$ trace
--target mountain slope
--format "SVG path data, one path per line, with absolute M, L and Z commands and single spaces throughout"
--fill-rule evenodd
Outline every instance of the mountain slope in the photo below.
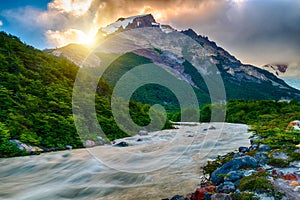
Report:
M 217 45 L 206 37 L 198 35 L 191 29 L 179 32 L 167 25 L 161 25 L 154 20 L 153 16 L 149 14 L 150 15 L 134 16 L 127 18 L 121 18 L 112 24 L 100 29 L 97 36 L 100 41 L 93 46 L 101 45 L 107 40 L 111 40 L 114 45 L 93 49 L 86 55 L 93 59 L 86 60 L 95 60 L 95 56 L 99 58 L 99 62 L 87 63 L 89 67 L 101 67 L 101 61 L 105 60 L 105 57 L 101 57 L 101 52 L 108 54 L 121 51 L 120 48 L 128 44 L 140 46 L 139 48 L 132 51 L 135 55 L 148 59 L 147 63 L 151 62 L 161 67 L 180 80 L 188 83 L 194 88 L 195 92 L 198 97 L 201 104 L 207 103 L 211 100 L 205 80 L 209 74 L 214 73 L 211 68 L 211 65 L 215 65 L 218 69 L 224 83 L 226 92 L 227 99 L 300 99 L 300 92 L 286 84 L 284 81 L 275 76 L 271 73 L 251 65 L 245 65 L 225 50 Z M 140 90 L 141 96 L 136 92 L 132 98 L 138 101 L 151 103 L 158 102 L 171 102 L 174 106 L 174 101 L 170 100 L 174 97 L 167 98 L 157 94 L 168 93 L 165 88 L 154 86 L 146 86 Z M 182 56 L 184 53 L 188 55 L 196 51 L 195 46 L 186 47 L 178 42 L 183 38 L 182 34 L 190 38 L 203 49 L 197 54 L 202 61 L 193 63 Z M 120 54 L 124 63 L 119 63 L 115 67 L 113 62 L 112 66 L 106 70 L 108 75 L 110 69 L 124 73 L 124 69 L 126 69 L 126 59 L 130 60 L 127 54 Z M 74 45 L 71 50 L 57 49 L 56 52 L 59 52 L 64 56 L 71 58 L 81 50 Z M 134 32 L 136 30 L 145 31 L 144 35 L 139 35 Z M 142 64 L 137 60 L 136 66 Z M 115 76 L 115 81 L 107 80 L 114 82 L 118 80 Z M 135 64 L 133 59 L 130 63 Z M 158 38 L 165 38 L 163 40 Z M 145 96 L 146 93 L 150 94 Z
M 47 54 L 22 43 L 17 37 L 0 32 L 0 140 L 0 157 L 7 156 L 21 155 L 26 152 L 21 152 L 16 149 L 9 140 L 17 139 L 24 143 L 41 147 L 45 150 L 58 149 L 64 149 L 66 145 L 70 145 L 74 148 L 83 147 L 83 141 L 88 140 L 94 140 L 97 144 L 98 138 L 98 133 L 93 132 L 95 124 L 89 124 L 85 125 L 86 134 L 79 137 L 75 126 L 72 108 L 72 96 L 74 84 L 79 68 L 71 62 L 64 58 L 58 58 L 50 54 Z M 111 88 L 105 81 L 101 79 L 95 95 L 94 93 L 97 118 L 107 138 L 111 140 L 117 138 L 128 136 L 127 133 L 123 132 L 117 125 L 112 115 L 110 101 Z M 148 114 L 150 106 L 134 102 L 130 102 L 130 111 L 133 121 L 142 126 L 147 125 L 150 121 Z M 92 115 L 84 113 L 77 118 L 85 118 L 88 122 Z M 92 77 L 87 73 L 84 78 L 89 81 Z M 84 99 L 85 92 L 81 91 Z

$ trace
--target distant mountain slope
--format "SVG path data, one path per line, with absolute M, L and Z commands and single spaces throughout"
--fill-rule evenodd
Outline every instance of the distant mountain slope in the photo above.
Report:
M 114 23 L 100 29 L 97 36 L 100 44 L 103 40 L 112 38 L 119 33 L 128 33 L 125 31 L 140 28 L 153 28 L 153 32 L 148 31 L 148 37 L 167 38 L 167 36 L 174 35 L 172 39 L 174 42 L 179 38 L 174 38 L 177 32 L 183 34 L 191 38 L 203 48 L 201 56 L 208 58 L 209 62 L 216 65 L 222 77 L 225 86 L 227 99 L 300 99 L 300 92 L 286 84 L 284 81 L 267 71 L 251 65 L 246 65 L 242 63 L 232 55 L 222 48 L 216 45 L 216 43 L 211 41 L 206 37 L 197 34 L 191 29 L 180 32 L 167 25 L 158 24 L 151 14 L 147 15 L 134 16 L 127 18 L 121 18 Z M 211 73 L 210 66 L 203 63 L 198 66 L 196 66 L 179 55 L 186 49 L 182 46 L 177 46 L 170 40 L 163 41 L 155 41 L 147 47 L 138 49 L 131 52 L 140 57 L 147 58 L 145 63 L 153 62 L 175 76 L 180 80 L 189 83 L 194 89 L 200 101 L 200 104 L 210 102 L 208 89 L 203 79 L 205 75 Z M 156 86 L 145 86 L 146 88 L 140 90 L 141 96 L 136 92 L 132 99 L 143 102 L 148 102 L 152 103 L 156 101 L 161 103 L 176 102 L 171 100 L 173 96 L 169 98 L 165 95 L 159 94 L 168 94 L 165 88 L 159 88 Z M 72 49 L 65 47 L 54 51 L 72 60 L 81 50 L 80 46 L 72 45 Z M 119 70 L 124 73 L 124 69 L 130 70 L 126 66 L 126 57 L 134 66 L 134 60 L 132 60 L 132 54 L 122 54 L 123 66 L 119 59 L 117 67 L 113 65 L 108 69 L 113 69 L 114 73 Z M 138 42 L 148 44 L 136 36 L 129 35 L 125 37 L 123 41 L 118 42 L 137 44 Z M 88 63 L 89 66 L 97 67 L 104 58 L 98 53 L 90 51 L 87 55 L 93 58 L 92 60 L 98 60 L 94 57 L 99 57 L 99 62 L 92 62 L 93 64 Z M 139 59 L 137 59 L 136 65 L 141 64 Z M 194 51 L 192 46 L 188 51 Z M 120 48 L 116 44 L 115 49 Z M 198 74 L 201 70 L 202 75 Z M 177 54 L 173 52 L 182 52 Z M 95 47 L 99 44 L 95 43 Z

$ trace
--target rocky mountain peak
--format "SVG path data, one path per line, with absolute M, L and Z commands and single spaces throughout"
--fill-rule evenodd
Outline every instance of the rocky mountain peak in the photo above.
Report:
M 99 32 L 103 34 L 101 35 L 106 35 L 111 34 L 125 30 L 128 30 L 136 28 L 153 27 L 158 27 L 161 25 L 157 23 L 152 15 L 153 14 L 144 14 L 146 15 L 141 15 L 133 16 L 126 18 L 121 17 L 115 22 L 106 26 L 107 27 L 100 28 Z

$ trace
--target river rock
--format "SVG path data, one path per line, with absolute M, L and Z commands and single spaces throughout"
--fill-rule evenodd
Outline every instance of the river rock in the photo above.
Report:
M 87 140 L 84 142 L 84 146 L 88 148 L 93 147 L 95 146 L 95 142 L 92 140 Z
M 216 189 L 217 192 L 220 193 L 225 193 L 229 194 L 230 192 L 234 192 L 236 188 L 235 187 L 234 183 L 233 183 L 229 181 L 225 181 L 225 182 L 219 185 Z
M 127 142 L 123 141 L 122 141 L 118 143 L 113 146 L 121 147 L 125 147 L 129 146 Z
M 232 171 L 236 171 L 242 168 L 257 168 L 258 166 L 257 160 L 252 157 L 248 156 L 243 156 L 245 157 L 235 158 L 226 163 L 222 166 L 214 171 L 211 176 L 211 180 L 213 184 L 218 184 L 222 182 L 223 180 L 223 178 L 219 176 L 221 175 L 225 175 Z
M 257 149 L 258 148 L 258 144 L 253 144 L 249 147 L 249 151 L 253 151 Z
M 232 199 L 229 194 L 220 193 L 216 193 L 218 194 L 215 194 L 211 196 L 211 200 L 231 200 Z
M 293 152 L 297 153 L 300 153 L 300 149 L 297 149 Z
M 244 173 L 243 173 L 239 171 L 232 171 L 230 172 L 229 172 L 224 180 L 227 181 L 234 182 L 242 178 L 243 176 L 244 178 Z
M 68 150 L 72 150 L 73 147 L 71 145 L 67 145 L 64 147 Z
M 271 150 L 270 146 L 269 145 L 261 144 L 260 146 L 259 144 L 258 150 L 261 152 L 267 152 Z
M 245 153 L 249 151 L 248 147 L 239 147 L 238 150 L 239 152 L 244 153 Z
M 254 157 L 259 163 L 263 165 L 267 163 L 269 159 L 265 154 L 261 152 L 257 152 L 254 156 Z
M 176 195 L 170 199 L 173 200 L 188 200 L 188 199 L 182 196 Z
M 44 151 L 40 148 L 35 146 L 31 146 L 21 142 L 19 140 L 15 139 L 11 140 L 8 141 L 16 145 L 18 149 L 22 151 L 24 150 L 29 153 L 32 152 L 39 152 Z
M 250 138 L 250 144 L 253 145 L 255 141 L 260 140 L 262 139 L 258 136 L 253 136 L 255 137 Z
M 294 167 L 300 169 L 300 161 L 296 161 L 292 162 L 288 165 L 290 165 L 290 167 Z
M 280 159 L 285 160 L 289 159 L 289 157 L 286 153 L 282 152 L 275 152 L 270 156 L 276 159 Z
M 141 136 L 145 136 L 149 134 L 148 133 L 146 130 L 140 130 L 138 134 Z

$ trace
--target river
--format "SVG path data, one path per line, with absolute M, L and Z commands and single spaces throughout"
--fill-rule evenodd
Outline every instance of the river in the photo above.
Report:
M 151 200 L 169 198 L 177 194 L 183 195 L 195 190 L 200 181 L 200 167 L 206 164 L 208 160 L 212 159 L 219 155 L 235 150 L 240 146 L 249 146 L 249 138 L 248 126 L 242 124 L 214 123 L 204 124 L 194 126 L 181 126 L 177 129 L 153 132 L 145 136 L 135 136 L 116 141 L 116 142 L 125 141 L 130 145 L 126 147 L 118 147 L 110 145 L 99 146 L 94 148 L 45 153 L 41 155 L 0 159 L 0 199 L 36 200 L 57 199 L 87 199 L 114 200 L 118 199 Z

